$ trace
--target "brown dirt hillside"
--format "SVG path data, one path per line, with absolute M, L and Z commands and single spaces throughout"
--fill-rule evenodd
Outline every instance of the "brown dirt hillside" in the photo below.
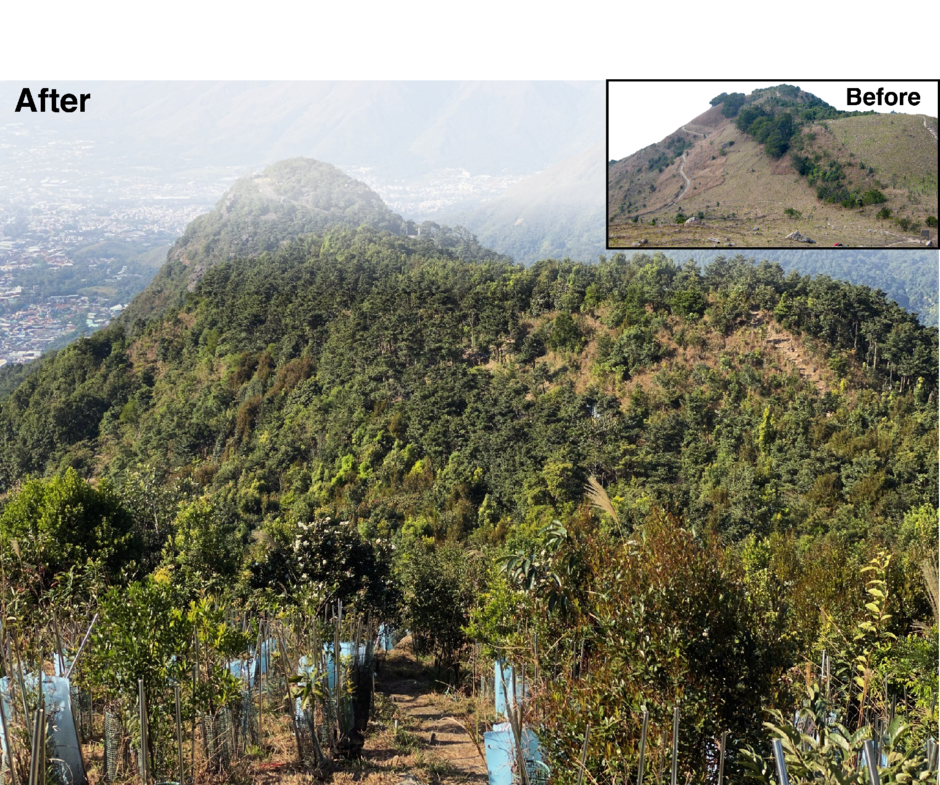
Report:
M 937 148 L 936 119 L 912 115 L 874 115 L 831 120 L 804 129 L 800 153 L 824 166 L 837 161 L 844 171 L 848 188 L 879 189 L 887 199 L 885 203 L 850 209 L 821 201 L 807 178 L 799 175 L 789 153 L 776 160 L 765 154 L 764 147 L 740 131 L 714 107 L 691 121 L 661 142 L 608 167 L 608 243 L 611 248 L 647 244 L 651 247 L 812 247 L 785 237 L 795 231 L 811 238 L 820 246 L 923 247 L 927 217 L 937 212 Z M 691 146 L 660 171 L 649 164 L 662 163 L 661 155 L 676 149 L 676 138 Z M 698 216 L 704 223 L 676 224 L 676 215 Z M 883 208 L 890 210 L 890 219 L 877 217 Z M 937 228 L 928 229 L 936 245 Z

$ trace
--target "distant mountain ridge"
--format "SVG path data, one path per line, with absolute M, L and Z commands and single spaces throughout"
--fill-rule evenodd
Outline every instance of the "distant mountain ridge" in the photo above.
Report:
M 604 117 L 604 84 L 600 81 L 427 81 L 336 81 L 104 82 L 60 83 L 60 90 L 94 93 L 96 112 L 83 115 L 45 115 L 39 118 L 42 125 L 79 139 L 96 139 L 96 149 L 112 158 L 126 156 L 133 166 L 147 165 L 188 172 L 200 167 L 262 165 L 299 155 L 344 165 L 380 167 L 389 176 L 410 177 L 436 168 L 463 167 L 476 174 L 531 173 L 545 168 L 594 144 Z M 13 105 L 24 85 L 40 89 L 42 84 L 0 83 L 0 98 Z
M 443 220 L 465 226 L 477 235 L 482 243 L 529 265 L 543 258 L 568 258 L 591 262 L 604 252 L 604 143 L 600 143 L 520 182 L 505 193 L 472 210 L 444 215 Z

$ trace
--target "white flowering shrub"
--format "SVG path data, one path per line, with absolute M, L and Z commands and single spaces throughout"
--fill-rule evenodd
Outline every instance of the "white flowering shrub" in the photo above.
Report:
M 359 607 L 388 611 L 394 603 L 388 556 L 389 544 L 380 539 L 371 542 L 362 537 L 351 521 L 337 521 L 328 517 L 321 520 L 299 523 L 295 530 L 290 561 L 294 584 L 325 601 L 332 601 L 338 598 L 347 603 L 355 601 Z

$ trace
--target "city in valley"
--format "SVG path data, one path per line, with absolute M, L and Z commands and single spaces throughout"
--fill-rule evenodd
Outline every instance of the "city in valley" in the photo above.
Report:
M 222 166 L 197 168 L 170 156 L 141 162 L 121 153 L 106 141 L 79 140 L 51 128 L 40 129 L 19 121 L 0 126 L 0 366 L 29 361 L 78 337 L 106 326 L 149 282 L 165 260 L 167 250 L 191 220 L 210 209 L 246 167 Z M 462 169 L 441 169 L 408 181 L 384 180 L 370 167 L 352 165 L 340 167 L 370 183 L 395 209 L 421 220 L 452 207 L 497 196 L 520 179 L 517 175 L 474 175 Z

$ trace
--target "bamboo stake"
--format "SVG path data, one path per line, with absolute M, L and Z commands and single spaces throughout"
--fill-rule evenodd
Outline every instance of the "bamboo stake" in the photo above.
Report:
M 175 716 L 177 743 L 178 751 L 179 779 L 179 785 L 185 785 L 184 778 L 184 770 L 182 732 L 181 715 L 181 694 L 180 684 L 175 684 L 174 689 Z
M 64 676 L 69 679 L 88 640 L 92 630 L 99 616 L 100 615 L 96 613 L 84 637 L 68 670 Z
M 44 674 L 43 659 L 41 649 L 41 645 L 39 632 L 38 628 L 33 631 L 36 639 L 38 663 L 37 673 L 38 695 L 38 704 L 40 708 L 45 709 L 44 680 Z
M 578 785 L 582 785 L 583 777 L 586 767 L 586 758 L 589 740 L 590 730 L 590 723 L 587 723 L 585 731 L 585 735 L 580 760 L 580 764 L 578 776 Z
M 726 743 L 728 731 L 724 731 L 722 734 L 720 746 L 720 755 L 719 770 L 718 785 L 723 785 L 723 772 L 725 763 Z
M 144 683 L 143 679 L 138 679 L 139 693 L 140 751 L 140 773 L 142 785 L 149 785 L 149 759 L 148 744 L 147 721 L 147 710 Z
M 18 678 L 24 715 L 29 735 L 32 737 L 33 733 L 33 728 L 27 703 L 25 682 L 22 669 L 22 661 L 19 647 L 18 638 L 14 629 L 12 632 L 12 641 L 13 651 L 16 661 Z
M 539 671 L 538 648 L 538 633 L 536 629 L 533 634 L 533 646 L 534 668 L 534 680 L 537 686 L 538 685 L 539 679 Z
M 277 640 L 283 655 L 280 659 L 285 678 L 285 687 L 287 700 L 291 721 L 291 726 L 294 733 L 295 741 L 297 749 L 298 762 L 303 763 L 303 758 L 300 737 L 300 731 L 297 722 L 296 714 L 293 703 L 291 699 L 290 686 L 290 673 L 288 667 L 286 648 L 281 635 L 277 633 Z
M 679 722 L 679 708 L 677 704 L 674 708 L 673 727 L 672 750 L 671 785 L 677 785 L 678 746 Z
M 523 749 L 523 733 L 521 701 L 516 700 L 517 693 L 516 670 L 511 668 L 511 681 L 513 702 L 510 704 L 508 695 L 506 700 L 507 704 L 506 708 L 510 721 L 510 726 L 515 740 L 517 767 L 519 771 L 522 785 L 527 785 L 528 780 Z
M 341 696 L 342 692 L 340 658 L 341 660 L 341 631 L 342 605 L 341 601 L 338 601 L 337 608 L 337 614 L 334 629 L 333 661 L 334 671 L 335 714 L 336 726 L 336 742 L 342 737 L 342 728 L 340 715 L 341 711 Z
M 8 759 L 12 785 L 18 785 L 13 758 L 13 754 L 5 712 L 3 708 L 2 696 L 0 696 L 0 723 L 2 723 L 2 730 L 4 737 L 4 741 Z M 5 655 L 6 639 L 5 631 L 0 621 L 0 667 L 8 675 L 10 687 L 10 701 L 12 714 L 15 714 L 15 703 L 12 696 L 13 678 L 12 668 L 6 664 L 10 658 Z
M 645 757 L 649 714 L 648 710 L 644 708 L 641 734 L 637 785 L 643 785 L 644 774 L 645 770 Z
M 253 675 L 253 684 L 258 696 L 258 743 L 259 747 L 263 747 L 263 733 L 262 729 L 263 713 L 263 695 L 261 687 L 262 669 L 262 646 L 264 642 L 264 620 L 259 617 L 258 636 L 254 654 Z
M 5 712 L 3 708 L 3 703 L 2 694 L 0 694 L 0 729 L 2 729 L 4 743 L 12 785 L 17 785 L 17 779 L 15 769 L 12 749 Z M 2 660 L 2 652 L 0 652 L 0 660 Z
M 51 613 L 54 635 L 56 646 L 56 655 L 58 658 L 57 666 L 54 670 L 56 676 L 64 674 L 65 666 L 64 651 L 55 612 L 52 609 Z
M 193 680 L 192 689 L 192 709 L 193 707 L 191 726 L 191 777 L 193 782 L 195 782 L 195 761 L 196 739 L 196 696 L 198 680 L 198 632 L 194 630 Z

